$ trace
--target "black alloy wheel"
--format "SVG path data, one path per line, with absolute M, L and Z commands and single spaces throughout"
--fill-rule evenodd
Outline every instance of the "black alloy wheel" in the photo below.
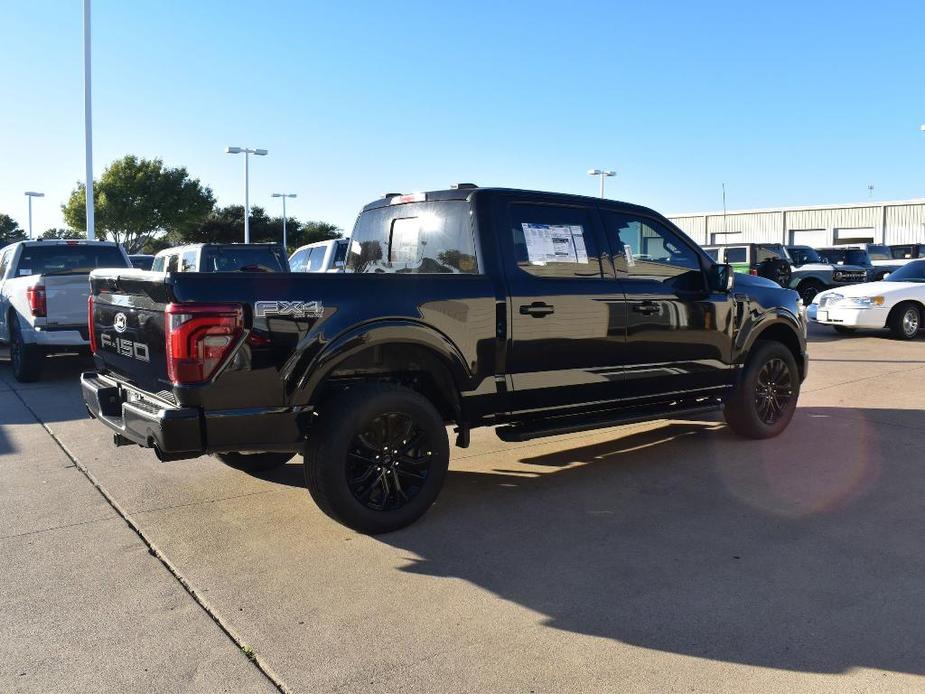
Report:
M 400 509 L 420 493 L 426 483 L 433 457 L 432 444 L 425 433 L 409 415 L 403 412 L 387 412 L 376 417 L 360 432 L 355 435 L 349 447 L 345 469 L 348 486 L 355 499 L 371 510 L 378 511 L 390 511 Z
M 755 390 L 755 401 L 758 415 L 765 424 L 772 426 L 778 421 L 786 410 L 793 396 L 793 377 L 788 366 L 782 358 L 772 358 L 764 364 L 758 375 Z
M 332 395 L 319 404 L 317 418 L 308 434 L 304 454 L 304 466 L 307 488 L 321 510 L 335 520 L 362 533 L 377 534 L 397 530 L 415 521 L 427 511 L 437 498 L 444 482 L 449 462 L 449 444 L 444 417 L 423 394 L 396 384 L 372 383 L 354 386 Z

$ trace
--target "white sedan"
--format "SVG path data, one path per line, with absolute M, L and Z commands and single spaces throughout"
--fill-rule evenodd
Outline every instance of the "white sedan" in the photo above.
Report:
M 859 328 L 880 329 L 888 327 L 895 338 L 910 340 L 917 336 L 925 320 L 925 260 L 916 260 L 895 271 L 882 281 L 840 287 L 818 293 L 807 310 L 809 320 L 834 327 L 839 333 L 849 333 Z

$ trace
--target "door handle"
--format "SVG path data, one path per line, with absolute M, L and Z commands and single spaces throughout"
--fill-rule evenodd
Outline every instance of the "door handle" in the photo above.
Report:
M 542 302 L 534 302 L 529 305 L 520 305 L 519 310 L 520 314 L 525 315 L 529 315 L 533 317 L 542 317 L 554 313 L 554 307 Z
M 659 306 L 656 302 L 650 301 L 642 301 L 644 302 L 637 303 L 633 305 L 633 311 L 645 315 L 652 315 L 657 313 L 661 310 Z

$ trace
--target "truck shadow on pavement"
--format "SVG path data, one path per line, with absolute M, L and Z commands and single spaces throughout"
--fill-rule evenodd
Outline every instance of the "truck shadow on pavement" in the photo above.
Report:
M 431 512 L 413 527 L 378 539 L 416 556 L 404 570 L 427 575 L 460 578 L 539 614 L 549 627 L 696 657 L 798 671 L 837 673 L 857 666 L 925 674 L 925 589 L 921 578 L 925 573 L 925 472 L 921 451 L 925 412 L 914 410 L 870 410 L 802 407 L 787 432 L 773 441 L 740 440 L 719 423 L 673 423 L 603 442 L 566 449 L 542 444 L 522 446 L 518 462 L 488 470 L 451 470 L 444 492 Z

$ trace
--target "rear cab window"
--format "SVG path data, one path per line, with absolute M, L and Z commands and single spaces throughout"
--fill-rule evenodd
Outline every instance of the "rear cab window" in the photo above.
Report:
M 407 203 L 369 209 L 361 213 L 356 222 L 346 254 L 346 271 L 358 273 L 440 274 L 451 273 L 477 274 L 479 270 L 471 222 L 469 202 L 448 200 L 444 201 Z
M 207 272 L 285 272 L 289 270 L 288 262 L 282 255 L 281 249 L 270 244 L 264 247 L 232 246 L 204 247 L 201 253 L 201 260 L 200 271 Z
M 131 267 L 118 246 L 89 243 L 71 244 L 23 245 L 16 272 L 16 276 L 39 275 L 53 275 L 86 274 L 96 268 L 123 268 Z

